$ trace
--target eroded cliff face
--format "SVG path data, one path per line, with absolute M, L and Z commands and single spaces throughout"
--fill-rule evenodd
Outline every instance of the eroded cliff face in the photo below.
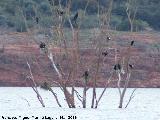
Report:
M 39 47 L 27 33 L 14 33 L 10 34 L 0 35 L 0 41 L 4 46 L 4 50 L 0 52 L 0 86 L 29 86 L 28 81 L 27 83 L 26 77 L 30 74 L 27 65 L 27 61 L 30 63 L 34 78 L 39 85 L 44 81 L 48 80 L 49 81 L 59 81 L 58 77 L 56 73 L 52 68 L 51 64 L 46 55 L 42 54 L 39 49 Z M 113 37 L 112 42 L 116 42 L 116 47 L 120 48 L 119 54 L 124 55 L 128 52 L 125 51 L 130 43 L 131 39 L 134 39 L 135 43 L 131 52 L 131 64 L 133 64 L 133 69 L 130 82 L 128 87 L 160 87 L 160 55 L 158 45 L 160 42 L 160 37 L 158 33 L 137 33 L 131 34 L 127 33 L 123 33 Z M 94 48 L 89 46 L 88 48 L 81 48 L 79 52 L 80 54 L 80 61 L 78 73 L 76 77 L 76 86 L 83 86 L 83 74 L 85 70 L 90 69 L 90 75 L 91 77 L 88 85 L 91 86 L 93 85 L 94 74 L 95 70 L 93 66 L 96 62 L 97 55 Z M 100 59 L 101 65 L 101 69 L 99 70 L 99 74 L 97 84 L 98 87 L 103 87 L 110 74 L 110 70 L 113 69 L 114 63 L 114 51 L 109 50 L 107 56 Z M 69 74 L 68 67 L 70 67 L 67 61 L 71 61 L 65 55 L 64 50 L 57 47 L 53 47 L 51 48 L 57 65 L 60 64 L 63 70 L 64 74 Z M 108 87 L 116 87 L 117 83 L 114 80 Z M 71 54 L 72 48 L 69 48 L 69 54 Z M 82 46 L 84 43 L 79 42 Z M 1 45 L 0 49 L 2 49 Z M 114 78 L 116 79 L 116 75 Z

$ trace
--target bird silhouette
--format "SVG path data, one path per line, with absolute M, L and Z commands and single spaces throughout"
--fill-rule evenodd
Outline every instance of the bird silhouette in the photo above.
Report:
M 71 19 L 73 27 L 76 28 L 78 27 L 77 21 L 78 15 L 78 11 L 74 16 L 72 20 Z
M 85 82 L 86 84 L 88 82 L 89 74 L 88 70 L 87 72 L 86 70 L 83 75 Z
M 78 12 L 74 15 L 73 20 L 73 21 L 77 21 L 78 16 Z
M 134 42 L 135 41 L 131 41 L 131 44 L 129 45 L 133 46 Z
M 121 70 L 121 65 L 120 64 L 116 64 L 115 66 L 114 64 L 114 70 Z
M 52 0 L 48 0 L 49 3 L 52 7 L 54 5 Z
M 102 52 L 102 54 L 103 56 L 107 56 L 109 54 L 107 53 L 109 52 L 106 51 Z
M 41 41 L 41 42 L 39 46 L 41 49 L 46 48 L 46 44 L 45 43 Z
M 51 89 L 49 84 L 46 82 L 44 82 L 41 86 L 40 84 L 40 88 L 41 88 L 45 90 L 50 90 Z
M 112 39 L 108 36 L 107 35 L 107 40 L 111 40 Z
M 37 16 L 36 18 L 36 22 L 38 25 L 39 21 L 39 18 Z
M 129 64 L 129 66 L 132 70 L 133 69 L 133 65 Z
M 46 53 L 44 54 L 48 53 L 48 49 L 47 45 L 43 42 L 41 42 L 39 46 L 40 49 L 42 53 Z
M 88 77 L 89 76 L 89 72 L 87 71 L 84 72 L 84 77 Z
M 61 16 L 64 14 L 64 11 L 59 9 L 57 9 L 57 14 Z

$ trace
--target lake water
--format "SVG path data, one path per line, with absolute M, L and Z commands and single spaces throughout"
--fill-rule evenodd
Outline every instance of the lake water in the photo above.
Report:
M 0 87 L 0 120 L 2 120 L 6 118 L 6 120 L 10 117 L 17 117 L 18 120 L 22 120 L 26 118 L 23 117 L 28 117 L 29 120 L 35 120 L 36 118 L 40 120 L 45 118 L 46 115 L 46 119 L 51 119 L 48 117 L 50 117 L 54 120 L 58 120 L 62 119 L 62 115 L 65 119 L 71 119 L 70 116 L 72 116 L 72 119 L 81 120 L 160 120 L 160 89 L 142 88 L 138 88 L 135 92 L 135 96 L 132 100 L 127 108 L 120 109 L 118 108 L 119 98 L 118 90 L 115 88 L 108 88 L 105 93 L 97 109 L 92 109 L 90 108 L 91 104 L 92 93 L 92 89 L 89 89 L 87 93 L 87 108 L 83 109 L 80 101 L 76 98 L 76 109 L 72 109 L 68 108 L 66 102 L 65 102 L 63 94 L 59 88 L 53 88 L 53 89 L 57 94 L 60 102 L 63 108 L 59 108 L 55 101 L 54 97 L 53 96 L 50 92 L 39 89 L 39 91 L 43 99 L 46 106 L 47 107 L 43 108 L 37 99 L 36 95 L 32 89 L 33 88 L 26 87 L 28 88 L 18 87 Z M 126 104 L 133 89 L 129 88 L 125 97 L 124 104 Z M 98 90 L 97 88 L 97 97 L 98 97 L 102 90 L 100 87 Z M 82 95 L 82 90 L 81 88 L 77 88 L 77 89 Z

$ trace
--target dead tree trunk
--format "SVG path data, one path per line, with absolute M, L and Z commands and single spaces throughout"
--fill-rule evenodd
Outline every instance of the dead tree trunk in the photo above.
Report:
M 98 57 L 97 63 L 95 76 L 93 90 L 93 91 L 92 95 L 93 93 L 92 97 L 92 101 L 91 108 L 94 108 L 96 97 L 96 87 L 98 74 L 100 66 L 100 59 L 101 55 L 100 54 L 101 53 L 100 50 L 101 51 L 99 47 L 99 52 L 100 52 Z
M 86 108 L 86 98 L 87 88 L 87 84 L 89 75 L 88 71 L 85 71 L 84 76 L 84 82 L 83 95 L 83 101 L 82 99 L 83 108 Z
M 66 100 L 67 103 L 69 108 L 75 108 L 75 104 L 74 99 L 72 95 L 73 94 L 70 94 L 66 87 L 63 87 L 64 93 Z
M 119 70 L 116 70 L 118 77 L 117 87 L 118 87 L 120 97 L 119 108 L 122 108 L 123 106 L 123 102 L 126 91 L 127 90 L 130 79 L 132 69 L 132 65 L 129 64 L 130 58 L 131 47 L 133 46 L 134 41 L 131 41 L 131 43 L 127 50 L 127 54 L 126 52 L 125 57 L 124 56 L 121 58 L 126 58 L 122 60 L 122 63 L 124 63 L 119 66 L 121 66 Z M 125 72 L 126 76 L 126 78 L 124 82 L 125 82 L 123 87 L 121 91 L 121 88 L 120 83 L 122 82 L 121 77 L 122 71 L 124 66 L 125 70 L 126 74 Z M 120 64 L 119 62 L 118 64 Z
M 120 96 L 119 108 L 122 108 L 123 106 L 123 102 L 124 98 L 128 85 L 130 78 L 130 73 L 128 73 L 126 81 L 121 95 Z
M 86 93 L 87 89 L 85 84 L 83 92 L 83 102 L 82 105 L 83 103 L 83 108 L 86 108 Z

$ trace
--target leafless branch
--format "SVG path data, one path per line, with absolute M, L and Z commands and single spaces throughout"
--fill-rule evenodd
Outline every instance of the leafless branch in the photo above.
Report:
M 79 101 L 83 102 L 82 99 L 83 98 L 79 93 L 79 92 L 74 89 L 75 92 L 77 97 L 79 100 Z
M 55 64 L 54 60 L 53 59 L 53 54 L 51 52 L 48 54 L 48 58 L 49 58 L 51 62 L 53 67 L 61 80 L 62 76 L 59 70 Z
M 134 88 L 132 92 L 128 101 L 125 107 L 126 108 L 127 108 L 129 104 L 134 97 L 134 94 L 137 89 L 138 88 Z
M 26 101 L 28 105 L 29 107 L 30 105 L 29 101 L 25 98 L 20 96 L 21 98 L 22 99 Z
M 29 69 L 30 75 L 27 79 L 31 80 L 32 83 L 31 84 L 32 89 L 34 90 L 36 94 L 39 101 L 44 108 L 45 106 L 43 100 L 40 94 L 39 93 L 38 88 L 37 90 L 37 86 L 34 79 L 31 69 L 30 65 L 27 60 L 27 65 Z
M 95 108 L 97 108 L 99 103 L 105 92 L 109 83 L 111 82 L 111 79 L 113 75 L 113 72 L 111 72 L 111 75 L 108 80 L 105 86 L 105 87 L 100 95 L 101 96 L 97 99 L 99 100 L 96 100 L 96 104 Z

